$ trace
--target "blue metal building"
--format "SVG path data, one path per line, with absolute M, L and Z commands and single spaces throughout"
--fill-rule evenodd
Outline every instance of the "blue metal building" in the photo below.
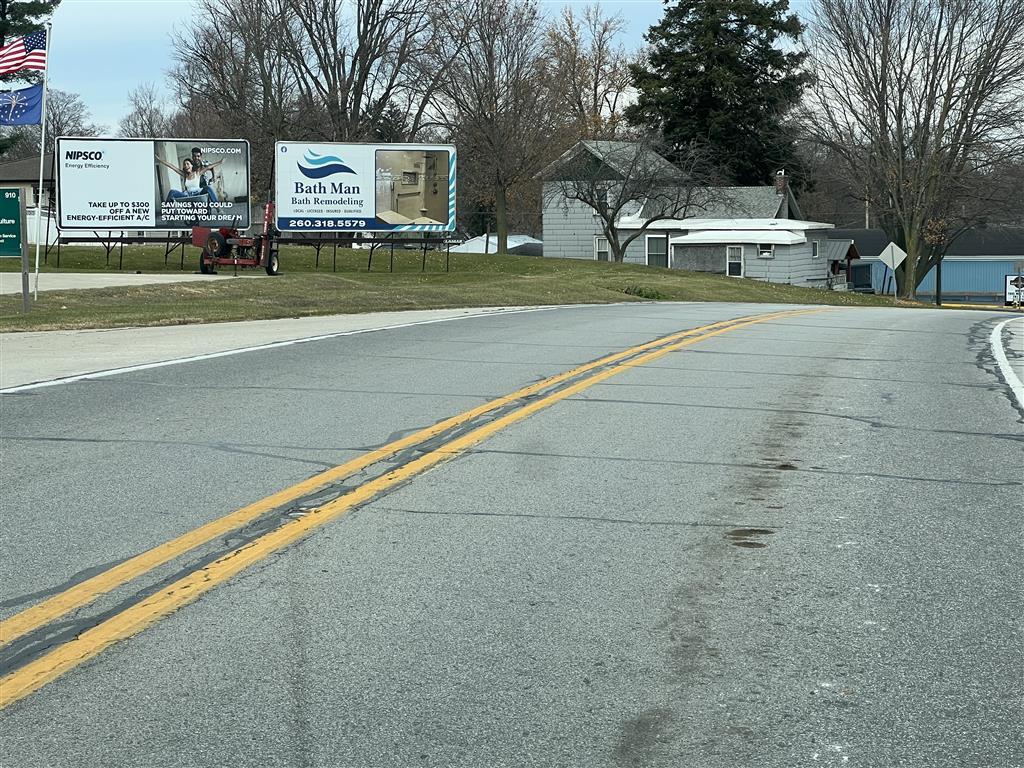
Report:
M 1024 271 L 1024 228 L 999 228 L 968 230 L 951 244 L 942 263 L 942 299 L 951 301 L 1003 302 L 1006 274 L 1018 274 L 1018 265 Z M 829 232 L 829 240 L 852 240 L 857 248 L 861 264 L 870 268 L 870 284 L 875 293 L 893 293 L 895 287 L 891 271 L 877 259 L 890 240 L 881 229 L 838 229 Z M 934 267 L 918 287 L 917 294 L 922 301 L 934 300 L 936 277 Z

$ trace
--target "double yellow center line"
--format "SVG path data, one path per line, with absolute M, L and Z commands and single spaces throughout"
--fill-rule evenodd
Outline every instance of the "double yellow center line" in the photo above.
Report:
M 537 412 L 635 366 L 642 365 L 697 342 L 731 331 L 771 320 L 817 312 L 822 310 L 798 310 L 734 319 L 676 333 L 610 355 L 520 389 L 404 437 L 233 512 L 123 562 L 29 608 L 0 623 L 0 647 L 91 603 L 97 598 L 217 538 L 247 525 L 261 516 L 336 483 L 372 465 L 490 413 L 521 402 L 518 407 L 427 452 L 278 527 L 181 578 L 24 665 L 0 679 L 0 708 L 6 707 L 118 642 L 139 632 L 266 557 L 298 541 L 320 527 L 377 496 Z M 554 391 L 523 401 L 555 387 Z

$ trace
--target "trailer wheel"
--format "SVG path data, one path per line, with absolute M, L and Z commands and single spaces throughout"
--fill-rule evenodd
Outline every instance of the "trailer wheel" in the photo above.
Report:
M 280 274 L 279 269 L 279 258 L 278 251 L 275 249 L 269 252 L 265 269 L 268 275 L 272 276 Z
M 211 264 L 207 262 L 204 252 L 201 252 L 199 258 L 199 269 L 200 273 L 205 275 L 214 273 L 214 271 Z
M 226 239 L 220 232 L 212 232 L 207 238 L 204 250 L 211 258 L 227 256 L 231 248 Z

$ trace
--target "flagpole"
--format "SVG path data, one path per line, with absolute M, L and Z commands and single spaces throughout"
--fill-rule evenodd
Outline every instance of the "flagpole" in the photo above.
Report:
M 41 106 L 41 133 L 39 167 L 39 182 L 36 208 L 35 235 L 36 244 L 35 251 L 35 272 L 33 298 L 35 301 L 38 297 L 38 289 L 40 261 L 41 212 L 43 196 L 44 168 L 44 163 L 46 144 L 46 111 L 48 91 L 48 78 L 52 48 L 52 23 L 48 22 L 46 26 L 46 65 L 44 71 L 43 91 Z

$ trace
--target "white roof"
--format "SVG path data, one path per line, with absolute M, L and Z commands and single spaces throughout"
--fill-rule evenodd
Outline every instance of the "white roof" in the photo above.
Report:
M 498 249 L 498 236 L 494 234 L 489 236 L 485 252 L 485 236 L 478 236 L 467 240 L 459 245 L 450 248 L 450 253 L 473 253 L 477 254 L 496 253 Z M 527 244 L 541 244 L 543 241 L 525 235 L 508 234 L 508 248 L 510 249 Z
M 674 245 L 719 244 L 738 244 L 747 243 L 789 245 L 806 243 L 806 238 L 802 234 L 781 230 L 716 230 L 692 231 L 688 234 L 670 238 L 670 243 Z
M 779 230 L 799 232 L 820 229 L 834 229 L 834 224 L 793 219 L 741 219 L 711 219 L 688 218 L 684 219 L 665 219 L 652 222 L 647 229 L 672 230 L 761 230 Z M 645 220 L 635 216 L 624 216 L 619 218 L 617 226 L 622 229 L 639 229 Z

